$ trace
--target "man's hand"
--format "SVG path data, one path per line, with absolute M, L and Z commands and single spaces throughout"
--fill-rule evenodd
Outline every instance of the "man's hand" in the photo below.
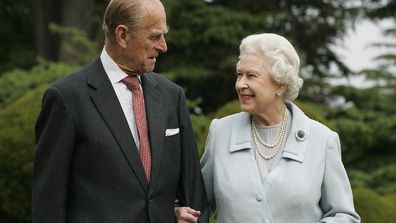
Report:
M 197 223 L 199 217 L 201 213 L 200 211 L 197 211 L 189 207 L 175 207 L 175 215 L 177 218 L 177 223 Z

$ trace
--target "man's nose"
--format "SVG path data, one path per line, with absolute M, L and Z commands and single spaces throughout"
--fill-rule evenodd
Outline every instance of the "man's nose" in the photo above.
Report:
M 161 53 L 165 53 L 167 50 L 167 44 L 164 36 L 162 36 L 160 40 L 158 46 L 157 44 L 157 48 Z

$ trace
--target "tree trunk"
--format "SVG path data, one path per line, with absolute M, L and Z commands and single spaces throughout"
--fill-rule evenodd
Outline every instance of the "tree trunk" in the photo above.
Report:
M 59 42 L 59 38 L 57 34 L 52 34 L 49 30 L 49 24 L 52 22 L 60 24 L 59 23 L 61 19 L 60 14 L 60 5 L 57 1 L 49 0 L 31 0 L 32 8 L 32 22 L 36 48 L 39 55 L 41 57 L 48 60 L 56 61 L 58 60 Z
M 95 0 L 62 0 L 62 26 L 68 27 L 72 27 L 77 28 L 83 31 L 88 35 L 91 33 L 93 16 L 95 4 Z M 65 48 L 61 47 L 59 53 L 59 60 L 63 62 L 73 62 L 73 57 Z M 66 44 L 74 50 L 84 50 L 79 48 L 79 46 L 75 45 L 68 34 L 61 34 L 61 40 L 62 44 Z
M 46 0 L 31 0 L 32 4 L 32 9 L 33 27 L 35 39 L 35 45 L 39 56 L 52 61 L 57 61 L 68 62 L 72 61 L 72 56 L 61 45 L 65 44 L 79 51 L 78 46 L 74 46 L 69 35 L 67 34 L 62 34 L 52 33 L 49 29 L 49 24 L 52 23 L 62 26 L 79 28 L 89 34 L 92 26 L 93 15 L 95 4 L 95 0 L 64 0 L 60 1 Z

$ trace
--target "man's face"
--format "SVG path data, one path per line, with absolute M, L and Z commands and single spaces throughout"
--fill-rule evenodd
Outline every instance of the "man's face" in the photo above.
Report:
M 130 37 L 127 42 L 127 46 L 123 53 L 126 60 L 125 64 L 130 71 L 141 74 L 153 71 L 156 63 L 156 58 L 159 54 L 167 51 L 167 45 L 165 40 L 164 35 L 167 31 L 166 16 L 165 11 L 161 3 L 159 1 L 158 4 L 150 5 L 148 11 L 142 21 L 142 26 L 137 33 L 129 33 Z

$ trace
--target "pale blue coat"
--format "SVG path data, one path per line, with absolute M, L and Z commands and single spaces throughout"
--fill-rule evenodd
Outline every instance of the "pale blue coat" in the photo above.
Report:
M 252 147 L 252 139 L 250 125 L 250 114 L 243 112 L 212 121 L 207 139 L 205 152 L 201 160 L 201 167 L 212 212 L 217 211 L 217 223 L 296 223 L 335 222 L 356 223 L 360 222 L 360 218 L 354 209 L 351 187 L 341 159 L 340 143 L 338 135 L 323 125 L 309 118 L 293 103 L 286 103 L 292 114 L 291 129 L 280 162 L 270 173 L 262 184 Z M 297 132 L 302 130 L 304 137 L 296 137 Z

